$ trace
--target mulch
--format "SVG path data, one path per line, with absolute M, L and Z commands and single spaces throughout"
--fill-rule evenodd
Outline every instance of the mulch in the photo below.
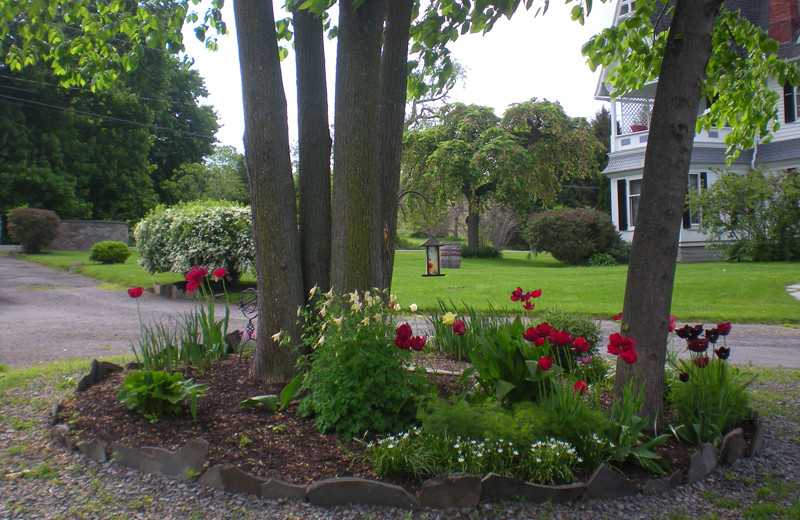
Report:
M 401 485 L 413 493 L 422 483 L 378 477 L 363 457 L 365 444 L 357 440 L 345 440 L 332 434 L 319 434 L 311 419 L 296 414 L 296 404 L 283 411 L 272 412 L 265 409 L 239 409 L 238 404 L 244 399 L 260 395 L 281 393 L 282 385 L 272 385 L 248 379 L 249 360 L 231 356 L 218 362 L 211 371 L 201 374 L 190 374 L 195 382 L 208 384 L 209 390 L 198 400 L 197 421 L 193 420 L 188 411 L 173 417 L 162 417 L 154 424 L 117 401 L 117 393 L 127 372 L 113 373 L 105 380 L 82 392 L 77 392 L 61 406 L 59 420 L 70 424 L 74 441 L 102 440 L 108 447 L 117 442 L 132 448 L 155 446 L 176 450 L 192 439 L 203 438 L 210 444 L 206 467 L 222 464 L 231 464 L 257 476 L 277 478 L 290 483 L 305 484 L 333 477 L 352 476 L 385 481 Z M 677 440 L 672 439 L 655 451 L 667 460 L 671 468 L 688 472 L 690 457 L 697 447 L 681 445 Z M 460 393 L 461 385 L 458 376 L 428 374 L 439 388 L 440 396 L 445 397 Z M 621 468 L 628 478 L 641 483 L 654 477 L 637 466 L 626 465 Z M 586 481 L 591 475 L 577 475 L 579 481 Z

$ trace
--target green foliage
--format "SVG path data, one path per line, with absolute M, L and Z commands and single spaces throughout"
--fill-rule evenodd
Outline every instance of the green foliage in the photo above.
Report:
M 800 173 L 793 171 L 775 175 L 766 175 L 760 171 L 754 171 L 743 176 L 733 172 L 723 173 L 713 185 L 699 193 L 692 193 L 688 199 L 691 210 L 703 213 L 699 229 L 709 234 L 709 242 L 725 241 L 713 245 L 722 249 L 726 260 L 734 262 L 751 261 L 800 261 L 800 211 L 796 202 L 800 196 Z
M 513 476 L 542 484 L 565 483 L 574 481 L 573 471 L 577 465 L 579 458 L 573 447 L 567 443 L 553 439 L 520 445 L 508 440 L 492 438 L 473 438 L 432 434 L 415 428 L 407 432 L 387 437 L 368 445 L 365 456 L 373 465 L 377 473 L 381 476 L 426 478 L 442 474 L 459 472 L 482 475 L 491 472 L 502 475 Z
M 502 258 L 502 252 L 497 248 L 490 246 L 483 246 L 476 248 L 471 248 L 462 244 L 461 253 L 462 258 Z
M 183 410 L 183 400 L 189 398 L 189 408 L 193 418 L 197 420 L 197 400 L 209 388 L 205 384 L 194 384 L 191 379 L 185 381 L 180 373 L 171 374 L 165 371 L 140 371 L 129 374 L 125 379 L 118 393 L 118 400 L 123 403 L 130 409 L 139 413 L 153 422 L 157 422 L 160 416 L 167 415 L 177 415 Z
M 591 266 L 612 266 L 618 264 L 615 258 L 609 254 L 605 253 L 595 253 L 590 256 L 586 262 L 586 265 Z
M 698 445 L 708 442 L 717 445 L 721 442 L 724 435 L 736 424 L 747 418 L 750 413 L 749 400 L 747 389 L 757 378 L 757 374 L 750 377 L 743 376 L 737 368 L 728 365 L 726 361 L 717 358 L 711 359 L 707 366 L 699 366 L 692 361 L 701 357 L 695 354 L 692 360 L 679 360 L 677 368 L 681 373 L 688 374 L 688 381 L 675 383 L 671 388 L 668 398 L 675 410 L 681 423 L 674 431 L 681 440 Z
M 240 409 L 244 409 L 260 407 L 264 407 L 271 411 L 276 411 L 278 404 L 278 396 L 273 394 L 266 395 L 261 395 L 248 398 L 241 401 L 238 406 Z
M 248 205 L 250 200 L 246 168 L 244 162 L 244 156 L 231 146 L 219 146 L 214 149 L 214 154 L 202 163 L 183 164 L 174 173 L 170 179 L 164 181 L 163 186 L 164 195 L 171 203 L 194 200 L 224 200 Z
M 541 212 L 532 216 L 523 233 L 532 250 L 536 252 L 546 251 L 551 253 L 556 259 L 570 265 L 581 265 L 587 262 L 594 254 L 610 252 L 622 240 L 607 214 L 595 210 L 575 209 L 562 209 Z
M 169 207 L 159 206 L 150 212 L 133 230 L 140 256 L 139 263 L 148 273 L 165 272 L 186 273 L 193 265 L 207 266 L 211 269 L 224 268 L 232 281 L 237 281 L 241 274 L 253 268 L 254 250 L 252 222 L 249 208 L 233 203 L 214 201 L 194 201 Z
M 111 264 L 124 263 L 131 254 L 130 248 L 122 242 L 116 241 L 102 241 L 94 244 L 90 251 L 89 260 L 106 264 Z
M 313 348 L 306 361 L 309 367 L 302 384 L 302 389 L 306 391 L 299 403 L 298 411 L 305 416 L 313 415 L 315 424 L 321 432 L 331 431 L 346 437 L 359 437 L 368 432 L 396 431 L 410 424 L 415 417 L 418 400 L 434 391 L 425 377 L 408 369 L 413 357 L 409 348 L 402 349 L 392 344 L 395 334 L 393 321 L 386 296 L 380 293 L 352 293 L 348 295 L 323 294 L 315 289 L 313 302 L 304 313 L 305 330 L 303 342 Z
M 8 214 L 8 229 L 11 238 L 20 243 L 25 253 L 32 254 L 39 253 L 57 238 L 60 232 L 60 220 L 54 212 L 48 210 L 29 208 L 11 210 Z

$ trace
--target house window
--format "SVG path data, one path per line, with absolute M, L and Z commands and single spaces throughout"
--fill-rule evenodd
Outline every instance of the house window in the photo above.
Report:
M 702 172 L 698 173 L 690 173 L 688 178 L 687 193 L 699 193 L 707 188 L 707 172 Z M 687 206 L 683 219 L 683 227 L 687 229 L 700 224 L 701 216 L 700 211 L 690 212 Z
M 785 123 L 793 123 L 796 121 L 800 111 L 800 87 L 795 88 L 788 83 L 784 85 L 784 117 Z
M 619 11 L 619 18 L 625 17 L 631 14 L 635 9 L 635 0 L 620 0 Z
M 640 179 L 629 181 L 628 210 L 629 223 L 631 227 L 635 227 L 636 223 L 636 217 L 638 211 L 642 180 Z

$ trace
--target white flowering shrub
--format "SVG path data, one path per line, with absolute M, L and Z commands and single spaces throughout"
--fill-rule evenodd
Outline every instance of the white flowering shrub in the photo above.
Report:
M 223 201 L 193 201 L 169 207 L 161 205 L 153 209 L 133 230 L 140 258 L 138 264 L 149 273 L 164 272 L 186 273 L 193 266 L 203 266 L 210 270 L 225 268 L 231 281 L 237 281 L 242 273 L 252 270 L 254 266 L 254 241 L 250 207 Z

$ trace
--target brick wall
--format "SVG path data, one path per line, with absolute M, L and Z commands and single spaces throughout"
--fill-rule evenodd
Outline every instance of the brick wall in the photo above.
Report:
M 770 23 L 768 33 L 771 38 L 781 43 L 792 41 L 800 28 L 800 7 L 799 0 L 770 0 Z

